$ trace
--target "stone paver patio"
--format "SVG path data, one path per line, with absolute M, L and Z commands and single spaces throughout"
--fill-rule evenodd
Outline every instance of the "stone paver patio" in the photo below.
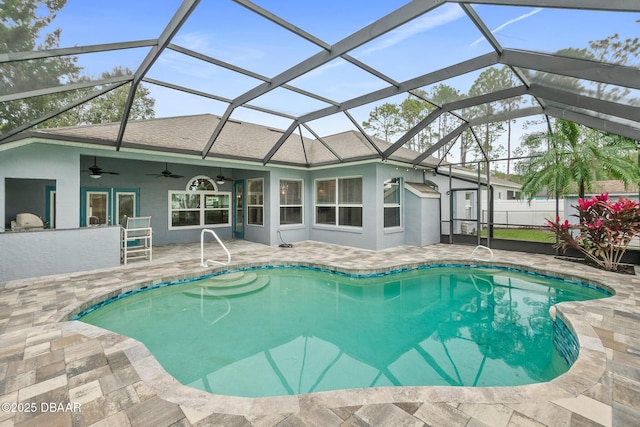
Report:
M 513 387 L 385 387 L 256 399 L 214 395 L 183 386 L 165 372 L 142 343 L 68 318 L 82 309 L 124 291 L 167 280 L 200 276 L 221 267 L 199 267 L 199 244 L 155 247 L 153 261 L 140 261 L 113 269 L 18 280 L 0 283 L 0 404 L 0 426 L 245 426 L 423 426 L 631 426 L 640 424 L 640 312 L 638 291 L 640 276 L 616 275 L 548 256 L 496 251 L 492 264 L 523 267 L 529 270 L 599 283 L 615 290 L 616 296 L 595 301 L 562 303 L 556 309 L 577 336 L 581 347 L 579 358 L 567 373 L 547 383 Z M 369 272 L 428 263 L 469 262 L 473 247 L 441 245 L 420 248 L 407 246 L 381 251 L 371 251 L 313 242 L 300 242 L 290 250 L 241 241 L 229 241 L 233 265 L 303 263 L 352 272 Z M 207 256 L 225 259 L 221 250 L 211 247 Z

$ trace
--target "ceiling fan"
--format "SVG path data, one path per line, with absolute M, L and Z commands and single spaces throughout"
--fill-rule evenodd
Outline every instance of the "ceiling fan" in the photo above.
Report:
M 219 175 L 216 176 L 216 183 L 219 184 L 224 184 L 225 181 L 232 181 L 232 179 L 231 178 L 227 178 L 222 175 L 222 171 L 220 167 L 220 171 Z
M 149 176 L 153 176 L 167 178 L 173 178 L 177 179 L 179 178 L 183 178 L 183 176 L 181 175 L 174 174 L 168 169 L 168 165 L 169 164 L 165 163 L 165 168 L 161 173 L 157 174 L 148 174 Z
M 97 165 L 97 160 L 95 155 L 94 157 L 94 161 L 93 165 L 88 168 L 88 169 L 90 173 L 90 177 L 94 179 L 99 179 L 104 174 L 119 175 L 119 173 L 115 172 L 106 171 L 101 168 Z

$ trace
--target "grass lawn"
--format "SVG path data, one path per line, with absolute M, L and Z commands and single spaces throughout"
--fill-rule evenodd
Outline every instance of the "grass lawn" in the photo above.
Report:
M 515 229 L 517 228 L 502 229 L 494 228 L 494 238 L 499 239 L 542 242 L 551 243 L 555 243 L 555 236 L 553 232 L 541 229 Z M 483 230 L 481 235 L 486 236 L 487 234 L 487 230 Z

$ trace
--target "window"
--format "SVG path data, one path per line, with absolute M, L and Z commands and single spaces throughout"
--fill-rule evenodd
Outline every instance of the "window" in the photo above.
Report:
M 196 228 L 222 226 L 230 226 L 230 207 L 231 193 L 227 192 L 218 192 L 217 188 L 212 180 L 205 176 L 199 176 L 189 180 L 185 191 L 169 191 L 169 229 L 192 228 Z
M 354 178 L 342 178 L 322 180 L 316 181 L 316 216 L 315 223 L 318 224 L 348 226 L 358 227 L 362 226 L 362 177 L 356 177 Z
M 170 207 L 170 229 L 188 227 L 197 228 L 195 227 L 230 225 L 230 193 L 218 193 L 202 191 L 189 192 L 181 191 L 169 191 Z
M 247 224 L 252 225 L 263 225 L 264 221 L 264 193 L 263 191 L 264 181 L 261 177 L 257 179 L 247 179 Z
M 399 227 L 401 224 L 401 178 L 394 178 L 384 181 L 383 189 L 384 193 L 384 228 L 395 227 Z
M 280 180 L 280 225 L 303 224 L 303 211 L 303 180 Z
M 507 190 L 507 200 L 517 200 L 521 198 L 521 192 L 517 191 L 509 190 Z
M 189 180 L 186 190 L 189 191 L 217 191 L 217 187 L 214 183 L 212 179 L 206 176 L 197 176 Z

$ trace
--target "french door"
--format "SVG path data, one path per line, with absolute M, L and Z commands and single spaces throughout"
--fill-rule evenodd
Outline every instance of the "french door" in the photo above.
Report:
M 125 222 L 127 217 L 134 217 L 138 216 L 137 211 L 137 191 L 121 191 L 115 190 L 115 203 L 114 207 L 115 211 L 115 217 L 119 225 L 123 225 Z
M 81 188 L 81 209 L 80 226 L 117 225 L 123 223 L 126 217 L 134 217 L 139 215 L 139 204 L 138 197 L 139 191 L 135 189 L 109 188 Z

